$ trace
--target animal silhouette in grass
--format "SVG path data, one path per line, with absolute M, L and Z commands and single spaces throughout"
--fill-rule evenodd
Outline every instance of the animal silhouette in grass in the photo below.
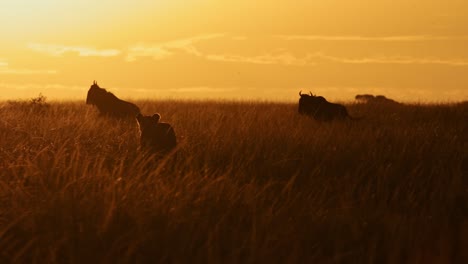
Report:
M 95 105 L 98 109 L 101 114 L 112 117 L 123 118 L 130 117 L 134 118 L 140 111 L 139 107 L 134 104 L 120 99 L 112 93 L 103 88 L 99 87 L 96 81 L 94 81 L 89 90 L 87 94 L 86 104 Z
M 319 121 L 345 120 L 346 119 L 357 119 L 350 116 L 346 108 L 342 105 L 328 102 L 324 97 L 320 96 L 316 96 L 311 93 L 309 94 L 302 94 L 302 91 L 299 92 L 300 97 L 299 102 L 299 107 L 298 111 L 300 114 L 309 116 Z
M 355 96 L 355 98 L 358 102 L 372 104 L 387 104 L 385 105 L 395 104 L 395 105 L 399 104 L 398 102 L 383 95 L 376 95 L 376 96 L 369 94 L 359 94 Z
M 160 122 L 161 115 L 157 113 L 151 116 L 145 116 L 141 114 L 137 114 L 136 118 L 139 126 L 140 134 L 140 145 L 141 149 L 147 153 L 163 155 L 168 153 L 175 148 L 177 143 L 175 131 L 171 125 L 167 123 Z

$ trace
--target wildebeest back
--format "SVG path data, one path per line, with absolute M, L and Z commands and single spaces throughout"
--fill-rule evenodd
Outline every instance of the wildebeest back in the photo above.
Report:
M 120 99 L 112 93 L 104 89 L 99 87 L 95 81 L 88 91 L 87 96 L 86 103 L 91 104 L 96 106 L 101 114 L 110 116 L 115 117 L 130 117 L 134 118 L 140 111 L 139 107 L 134 104 Z
M 316 96 L 311 93 L 309 95 L 300 93 L 299 106 L 298 111 L 300 114 L 307 115 L 319 121 L 325 121 L 340 120 L 348 118 L 351 119 L 353 118 L 349 115 L 345 107 L 342 105 L 329 102 L 322 96 Z

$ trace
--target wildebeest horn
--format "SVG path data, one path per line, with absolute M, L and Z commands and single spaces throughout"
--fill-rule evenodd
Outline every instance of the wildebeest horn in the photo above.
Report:
M 299 93 L 300 96 L 302 96 L 302 89 Z
M 313 96 L 313 93 L 312 95 L 311 91 L 309 91 L 310 95 Z

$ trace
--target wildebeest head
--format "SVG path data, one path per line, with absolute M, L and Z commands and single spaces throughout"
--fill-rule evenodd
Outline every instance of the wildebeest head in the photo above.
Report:
M 89 104 L 96 105 L 101 101 L 107 96 L 108 96 L 109 92 L 108 92 L 104 89 L 99 87 L 96 81 L 94 81 L 89 90 L 87 96 L 86 100 L 86 104 Z
M 107 91 L 103 88 L 99 87 L 96 81 L 94 81 L 89 90 L 87 94 L 86 104 L 96 105 L 101 114 L 120 118 L 127 117 L 133 117 L 137 114 L 140 113 L 140 109 L 133 103 L 127 102 L 118 98 L 112 93 Z
M 300 97 L 299 102 L 299 107 L 298 111 L 300 114 L 307 115 L 317 120 L 322 121 L 329 121 L 337 119 L 343 119 L 348 118 L 352 119 L 348 114 L 346 108 L 342 105 L 328 102 L 324 97 L 313 95 L 310 91 L 310 94 L 302 94 L 302 92 L 299 92 Z
M 302 94 L 302 91 L 299 92 L 300 97 L 299 102 L 299 108 L 298 110 L 300 114 L 311 114 L 315 109 L 316 108 L 320 106 L 321 104 L 328 103 L 326 99 L 324 97 L 320 96 L 316 96 L 310 92 L 308 93 L 310 94 Z

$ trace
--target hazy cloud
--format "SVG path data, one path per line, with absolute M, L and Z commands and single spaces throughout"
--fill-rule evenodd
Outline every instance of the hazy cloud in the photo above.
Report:
M 231 40 L 242 41 L 247 40 L 247 37 L 245 36 L 235 36 L 231 37 L 233 39 Z
M 209 40 L 221 38 L 227 36 L 224 34 L 210 34 L 208 35 L 204 35 L 152 45 L 144 44 L 138 44 L 131 47 L 126 58 L 127 61 L 134 61 L 139 57 L 151 57 L 156 60 L 168 58 L 178 51 L 181 51 L 194 56 L 203 58 L 210 61 L 229 62 L 243 63 L 260 64 L 266 65 L 271 64 L 291 65 L 302 66 L 313 64 L 306 58 L 297 58 L 289 52 L 266 53 L 261 55 L 248 56 L 236 54 L 214 54 L 204 53 L 197 48 L 195 44 L 205 40 Z M 242 36 L 231 37 L 230 40 L 247 40 L 247 38 Z
M 431 64 L 435 65 L 458 66 L 468 66 L 468 60 L 458 59 L 423 58 L 419 58 L 403 56 L 392 56 L 370 57 L 357 58 L 333 56 L 322 53 L 316 53 L 308 54 L 302 58 L 293 55 L 292 53 L 285 51 L 286 52 L 275 54 L 268 54 L 256 56 L 247 56 L 227 54 L 213 55 L 214 54 L 203 55 L 207 60 L 242 63 L 247 63 L 269 65 L 275 64 L 289 66 L 313 66 L 319 63 L 323 60 L 346 64 L 416 64 L 427 65 Z
M 19 75 L 27 75 L 48 74 L 57 74 L 57 70 L 43 69 L 37 69 L 17 68 L 11 68 L 8 63 L 4 61 L 0 61 L 0 74 Z
M 66 92 L 69 91 L 81 91 L 81 92 L 86 89 L 82 86 L 74 85 L 51 84 L 47 84 L 25 83 L 7 83 L 1 82 L 0 84 L 0 88 L 10 89 L 23 90 L 39 90 L 37 89 L 44 90 L 62 90 Z
M 54 56 L 60 56 L 68 52 L 73 52 L 78 54 L 78 56 L 88 57 L 92 56 L 99 57 L 110 57 L 119 55 L 122 51 L 115 49 L 98 49 L 90 47 L 80 46 L 74 46 L 56 45 L 48 44 L 34 43 L 30 43 L 27 47 L 35 51 L 48 54 Z
M 49 99 L 59 98 L 64 99 L 64 98 L 85 100 L 86 92 L 86 87 L 75 85 L 68 85 L 48 83 L 33 83 L 25 82 L 17 83 L 13 82 L 9 83 L 4 82 L 0 82 L 0 90 L 5 92 L 0 94 L 0 100 L 9 99 L 26 99 L 33 98 L 41 94 L 45 96 Z
M 168 92 L 183 93 L 220 93 L 231 92 L 236 90 L 238 89 L 232 88 L 219 88 L 203 86 L 199 86 L 197 87 L 183 87 L 179 88 L 167 89 Z
M 393 42 L 398 42 L 425 41 L 448 40 L 468 40 L 468 36 L 445 36 L 423 35 L 413 35 L 391 36 L 369 36 L 345 35 L 341 36 L 319 35 L 280 35 L 276 37 L 286 40 L 297 40 L 320 41 L 370 41 Z
M 143 44 L 137 44 L 129 49 L 129 53 L 127 55 L 126 60 L 129 61 L 134 61 L 139 57 L 151 57 L 156 60 L 158 60 L 166 58 L 172 55 L 174 52 L 168 50 L 160 46 L 150 46 Z
M 316 53 L 308 56 L 310 58 L 314 58 L 327 60 L 340 63 L 351 64 L 435 64 L 451 66 L 468 66 L 468 60 L 456 59 L 450 59 L 428 58 L 418 58 L 402 56 L 384 57 L 377 57 L 355 58 L 339 57 L 327 55 L 323 53 Z
M 156 44 L 147 44 L 141 43 L 133 46 L 129 48 L 128 53 L 126 59 L 128 61 L 135 61 L 139 57 L 151 57 L 156 60 L 163 59 L 168 57 L 172 55 L 177 51 L 182 51 L 188 54 L 196 56 L 203 56 L 203 54 L 193 45 L 201 41 L 219 38 L 225 36 L 224 34 L 208 34 L 206 35 L 202 35 L 189 38 L 182 39 Z
M 468 60 L 458 59 L 420 58 L 401 56 L 366 57 L 362 58 L 340 57 L 329 55 L 322 53 L 311 53 L 301 57 L 296 56 L 291 52 L 285 50 L 257 55 L 226 54 L 215 54 L 205 53 L 196 48 L 195 44 L 201 41 L 224 37 L 224 34 L 212 34 L 162 43 L 154 45 L 140 44 L 131 47 L 126 58 L 127 61 L 134 61 L 139 57 L 151 57 L 156 60 L 168 58 L 177 52 L 182 52 L 211 61 L 268 65 L 303 66 L 313 66 L 323 60 L 347 64 L 434 64 L 452 66 L 468 66 Z M 294 39 L 299 38 L 335 40 L 368 40 L 391 41 L 408 41 L 444 39 L 450 37 L 418 36 L 402 36 L 382 37 L 338 36 L 334 37 L 326 36 L 284 36 L 284 38 Z
M 196 47 L 196 44 L 202 41 L 223 38 L 233 41 L 238 40 L 248 40 L 244 37 L 231 37 L 224 34 L 208 34 L 151 45 L 147 44 L 138 44 L 130 47 L 126 59 L 128 61 L 134 61 L 139 57 L 150 57 L 156 60 L 164 59 L 180 52 L 202 58 L 209 61 L 239 63 L 244 63 L 264 65 L 305 66 L 312 66 L 324 60 L 338 63 L 351 64 L 429 64 L 453 66 L 468 66 L 468 60 L 460 59 L 418 58 L 402 56 L 392 56 L 370 57 L 357 58 L 349 57 L 340 57 L 329 55 L 322 53 L 309 53 L 302 57 L 295 55 L 292 51 L 284 50 L 277 51 L 256 55 L 250 55 L 223 53 L 215 54 L 203 52 Z M 468 39 L 468 36 L 443 36 L 421 35 L 391 36 L 370 37 L 364 36 L 337 36 L 315 35 L 283 35 L 278 37 L 288 40 L 318 40 L 341 41 L 384 41 L 388 42 L 407 41 L 426 41 L 435 40 Z
M 311 62 L 309 57 L 303 58 L 297 58 L 292 54 L 288 52 L 277 54 L 268 54 L 256 56 L 247 56 L 227 54 L 210 55 L 206 55 L 205 58 L 212 61 L 235 62 L 241 63 L 262 64 L 267 65 L 276 64 L 294 66 L 298 66 L 315 65 L 315 63 Z

